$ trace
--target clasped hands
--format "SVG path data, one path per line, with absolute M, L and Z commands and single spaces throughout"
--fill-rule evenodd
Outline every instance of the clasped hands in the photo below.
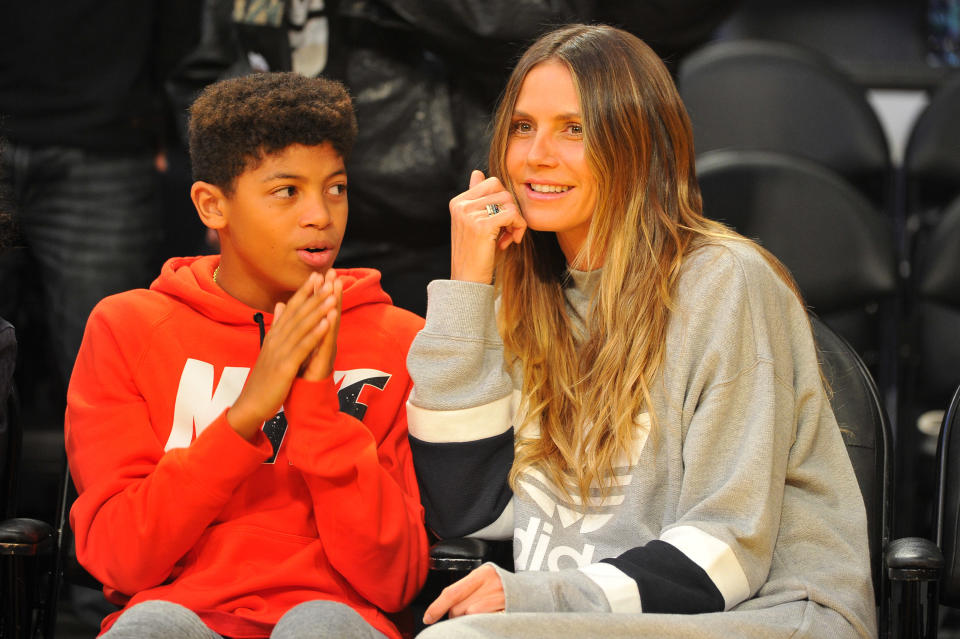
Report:
M 227 413 L 227 421 L 240 435 L 251 440 L 265 421 L 273 417 L 283 404 L 296 377 L 311 381 L 320 381 L 332 373 L 336 350 L 342 299 L 342 284 L 333 268 L 325 274 L 312 273 L 287 302 L 276 304 L 272 324 L 264 339 L 259 355 L 239 396 Z

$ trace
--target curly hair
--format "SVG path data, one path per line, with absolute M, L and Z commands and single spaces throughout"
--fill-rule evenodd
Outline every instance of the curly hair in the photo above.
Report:
M 348 158 L 357 134 L 357 122 L 350 97 L 342 83 L 324 78 L 309 78 L 293 72 L 260 73 L 219 81 L 205 88 L 190 108 L 189 147 L 194 179 L 213 184 L 231 194 L 237 177 L 245 171 L 256 167 L 264 157 L 296 144 L 314 146 L 329 142 L 344 159 Z

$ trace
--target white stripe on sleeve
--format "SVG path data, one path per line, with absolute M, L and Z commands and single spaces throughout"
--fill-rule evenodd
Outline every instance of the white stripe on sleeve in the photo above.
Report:
M 578 569 L 603 590 L 612 612 L 617 613 L 642 613 L 642 607 L 637 582 L 633 579 L 611 564 L 602 562 L 588 565 Z
M 470 408 L 450 410 L 433 410 L 417 407 L 409 399 L 406 405 L 409 434 L 424 442 L 464 442 L 487 438 L 501 434 L 510 428 L 519 402 L 520 393 L 515 390 L 512 394 L 486 404 Z

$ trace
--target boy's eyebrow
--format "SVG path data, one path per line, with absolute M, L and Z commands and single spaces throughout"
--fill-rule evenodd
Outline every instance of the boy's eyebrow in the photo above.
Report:
M 262 182 L 269 182 L 275 180 L 289 179 L 300 180 L 306 179 L 305 176 L 294 174 L 280 172 L 269 175 L 262 179 Z M 346 175 L 346 169 L 342 168 L 330 173 L 323 179 L 328 179 L 335 176 L 342 175 Z

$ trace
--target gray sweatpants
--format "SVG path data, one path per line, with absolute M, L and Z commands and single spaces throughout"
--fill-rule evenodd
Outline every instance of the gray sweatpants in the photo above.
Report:
M 504 613 L 468 615 L 437 623 L 417 635 L 417 639 L 555 639 L 581 637 L 602 637 L 606 639 L 746 639 L 810 639 L 837 638 L 838 613 L 810 601 L 797 601 L 765 609 L 733 611 L 693 615 L 664 614 L 574 613 Z M 849 633 L 838 636 L 857 637 L 856 630 L 840 621 L 840 626 L 849 628 Z
M 384 635 L 373 628 L 355 611 L 347 605 L 337 602 L 316 600 L 300 604 L 292 608 L 281 617 L 270 635 L 271 639 L 383 639 Z M 137 604 L 122 613 L 108 632 L 102 635 L 101 639 L 167 639 L 174 637 L 181 639 L 223 639 L 202 622 L 198 615 L 184 606 L 169 601 L 153 600 Z

